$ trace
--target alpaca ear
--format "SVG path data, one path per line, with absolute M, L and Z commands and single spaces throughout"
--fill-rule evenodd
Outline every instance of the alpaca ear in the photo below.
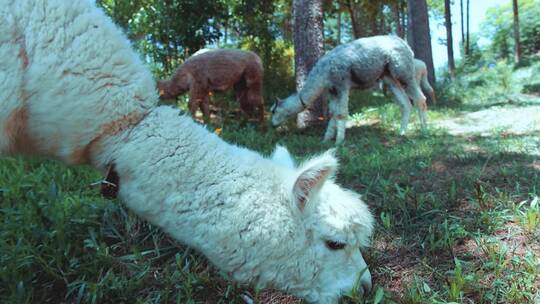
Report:
M 295 167 L 294 161 L 288 150 L 285 147 L 277 145 L 275 149 L 271 156 L 271 160 L 275 163 L 288 168 L 294 169 Z
M 275 101 L 273 105 L 271 106 L 270 111 L 272 114 L 272 116 L 275 112 L 277 108 L 281 102 L 283 100 L 279 99 L 281 98 L 275 97 Z
M 156 81 L 156 85 L 158 92 L 159 96 L 162 97 L 165 95 L 165 87 L 163 81 L 159 80 Z
M 300 174 L 296 180 L 293 189 L 293 194 L 297 207 L 302 211 L 308 206 L 310 206 L 310 202 L 318 193 L 324 184 L 329 178 L 333 177 L 338 168 L 338 162 L 334 154 L 334 149 L 332 149 L 323 154 L 308 161 L 307 163 L 303 164 L 300 170 Z

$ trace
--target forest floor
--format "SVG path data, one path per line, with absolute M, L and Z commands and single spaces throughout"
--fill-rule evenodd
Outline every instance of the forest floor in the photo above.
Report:
M 530 133 L 536 131 L 540 131 L 540 97 L 536 105 L 516 106 L 511 107 L 505 106 L 496 106 L 474 112 L 466 113 L 454 118 L 446 119 L 434 122 L 435 126 L 445 129 L 450 135 L 470 135 L 477 134 L 481 136 L 488 136 L 496 132 L 504 132 L 509 135 L 518 135 Z
M 344 298 L 343 303 L 540 303 L 540 98 L 517 93 L 491 80 L 484 83 L 473 75 L 465 81 L 459 79 L 442 91 L 439 106 L 430 106 L 428 131 L 419 131 L 416 112 L 406 136 L 398 136 L 400 109 L 388 98 L 377 92 L 353 93 L 350 102 L 351 115 L 345 143 L 336 149 L 340 164 L 337 181 L 344 186 L 359 192 L 377 219 L 371 247 L 362 250 L 373 276 L 373 291 L 366 299 Z M 256 290 L 227 281 L 199 254 L 169 238 L 159 229 L 139 219 L 117 200 L 105 200 L 91 184 L 101 178 L 100 173 L 88 167 L 69 167 L 45 158 L 0 158 L 0 303 L 243 303 L 247 302 L 285 304 L 302 302 L 289 296 L 269 290 Z M 284 145 L 300 161 L 333 147 L 333 143 L 323 143 L 324 126 L 297 130 L 292 122 L 280 129 L 259 126 L 233 116 L 207 124 L 208 130 L 218 133 L 225 141 L 251 148 L 268 156 L 277 144 Z

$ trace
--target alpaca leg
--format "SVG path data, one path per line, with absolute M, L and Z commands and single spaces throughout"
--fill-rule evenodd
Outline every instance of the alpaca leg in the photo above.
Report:
M 196 117 L 196 112 L 200 107 L 202 111 L 202 103 L 204 103 L 204 99 L 208 96 L 208 91 L 202 89 L 198 86 L 197 85 L 193 85 L 190 91 L 189 103 L 189 107 L 194 121 Z M 204 116 L 204 112 L 203 110 L 203 114 Z
M 334 98 L 330 98 L 329 100 L 328 98 L 329 116 L 330 118 L 328 122 L 323 141 L 329 141 L 335 137 L 336 135 L 337 119 L 336 115 L 337 113 L 335 110 L 337 106 L 336 100 Z
M 346 118 L 348 115 L 348 108 L 346 103 L 344 108 L 342 104 L 343 103 L 342 98 L 334 95 L 330 94 L 328 101 L 329 114 L 330 118 L 328 124 L 324 137 L 324 141 L 329 141 L 335 137 L 337 144 L 341 143 L 344 139 L 345 133 L 345 126 Z M 339 96 L 343 95 L 348 96 L 346 93 Z M 344 111 L 347 112 L 344 115 Z M 346 99 L 345 103 L 348 101 Z
M 418 115 L 420 118 L 420 125 L 422 128 L 422 130 L 425 130 L 427 126 L 427 117 L 426 113 L 427 111 L 426 98 L 420 89 L 421 88 L 417 85 L 413 86 L 408 86 L 406 90 L 409 97 L 413 100 L 417 110 L 418 110 Z
M 402 116 L 400 130 L 400 135 L 404 135 L 406 131 L 409 122 L 412 106 L 406 94 L 400 84 L 392 79 L 388 78 L 383 78 L 384 82 L 387 84 L 391 91 L 395 95 L 396 101 L 400 107 Z
M 338 106 L 336 118 L 337 131 L 336 138 L 336 144 L 340 144 L 344 141 L 345 137 L 346 129 L 346 122 L 349 114 L 348 107 L 348 90 L 345 90 L 339 95 L 337 105 Z
M 190 98 L 188 102 L 188 106 L 193 120 L 196 120 L 196 113 L 199 107 L 198 101 L 192 98 Z
M 262 94 L 262 88 L 261 88 L 257 86 L 248 90 L 248 101 L 249 103 L 254 105 L 255 114 L 259 120 L 260 123 L 264 122 L 264 104 Z
M 264 105 L 262 99 L 262 97 L 257 96 L 253 96 L 250 102 L 252 102 L 255 106 L 255 110 L 256 116 L 261 124 L 262 123 L 264 122 Z
M 261 123 L 263 123 L 265 119 L 264 115 L 265 115 L 264 103 L 263 102 L 261 98 L 260 101 L 257 106 L 257 111 L 260 124 Z
M 210 117 L 209 102 L 209 97 L 207 94 L 203 99 L 200 104 L 200 108 L 203 114 L 203 119 L 205 122 L 206 123 L 210 121 Z
M 434 91 L 434 90 L 429 83 L 427 76 L 424 75 L 422 78 L 420 83 L 421 87 L 426 94 L 430 97 L 432 103 L 435 104 L 436 104 L 436 97 Z
M 415 80 L 413 80 L 406 84 L 405 90 L 407 94 L 413 101 L 418 111 L 422 130 L 425 130 L 427 126 L 427 119 L 426 114 L 427 110 L 426 99 L 419 86 Z
M 336 127 L 337 131 L 336 138 L 336 144 L 340 144 L 344 141 L 345 137 L 346 125 L 346 119 L 341 117 L 341 114 L 336 120 Z
M 323 140 L 324 141 L 328 141 L 332 140 L 335 136 L 336 132 L 336 119 L 335 117 L 331 115 L 331 117 L 328 123 Z

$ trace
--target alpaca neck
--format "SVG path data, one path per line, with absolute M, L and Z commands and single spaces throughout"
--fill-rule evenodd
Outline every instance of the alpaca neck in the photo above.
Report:
M 277 198 L 284 197 L 289 188 L 282 185 L 285 170 L 252 151 L 228 144 L 187 117 L 178 115 L 178 111 L 166 106 L 155 108 L 134 128 L 103 142 L 104 150 L 95 160 L 95 165 L 102 168 L 105 164 L 113 162 L 119 178 L 119 196 L 131 210 L 150 222 L 160 227 L 177 240 L 200 251 L 222 270 L 231 274 L 238 281 L 249 283 L 256 277 L 263 286 L 274 278 L 265 275 L 276 272 L 269 269 L 282 267 L 286 269 L 298 267 L 287 257 L 267 249 L 276 240 L 282 240 L 281 246 L 292 252 L 301 248 L 306 238 L 296 238 L 301 244 L 290 242 L 290 233 L 304 234 L 289 207 Z M 245 261 L 251 252 L 258 252 L 257 261 Z M 279 223 L 279 225 L 268 225 L 268 223 Z
M 318 72 L 315 66 L 306 79 L 301 89 L 298 93 L 298 103 L 297 107 L 301 108 L 302 111 L 306 107 L 310 107 L 327 89 L 327 83 L 326 81 L 327 77 Z
M 185 93 L 189 90 L 189 85 L 186 80 L 188 79 L 187 74 L 181 66 L 176 72 L 170 79 L 166 80 L 162 80 L 158 81 L 157 85 L 160 92 L 160 96 L 163 98 L 170 99 L 175 98 Z

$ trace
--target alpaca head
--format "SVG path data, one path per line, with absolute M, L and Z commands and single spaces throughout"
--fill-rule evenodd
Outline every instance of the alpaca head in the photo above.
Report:
M 278 126 L 285 122 L 289 117 L 300 112 L 302 110 L 302 106 L 298 97 L 298 95 L 292 95 L 284 99 L 276 98 L 276 102 L 272 105 L 271 109 L 272 117 L 271 121 L 273 126 Z
M 191 82 L 191 76 L 187 73 L 185 73 L 179 69 L 173 77 L 169 80 L 158 80 L 156 84 L 160 98 L 165 100 L 169 99 L 173 99 L 189 91 Z
M 318 303 L 336 303 L 341 296 L 354 290 L 358 291 L 362 294 L 368 292 L 371 288 L 371 276 L 360 249 L 367 244 L 372 232 L 373 218 L 367 207 L 358 194 L 340 187 L 333 181 L 333 177 L 338 167 L 337 159 L 333 156 L 333 151 L 329 151 L 304 163 L 297 168 L 286 149 L 278 147 L 271 158 L 277 164 L 295 171 L 294 177 L 287 181 L 290 191 L 290 204 L 295 216 L 299 217 L 305 239 L 302 250 L 298 251 L 301 256 L 289 258 L 303 261 L 302 265 L 313 265 L 314 269 L 297 275 L 305 280 L 305 285 L 296 291 L 290 290 L 311 302 Z M 295 270 L 302 272 L 303 268 Z

